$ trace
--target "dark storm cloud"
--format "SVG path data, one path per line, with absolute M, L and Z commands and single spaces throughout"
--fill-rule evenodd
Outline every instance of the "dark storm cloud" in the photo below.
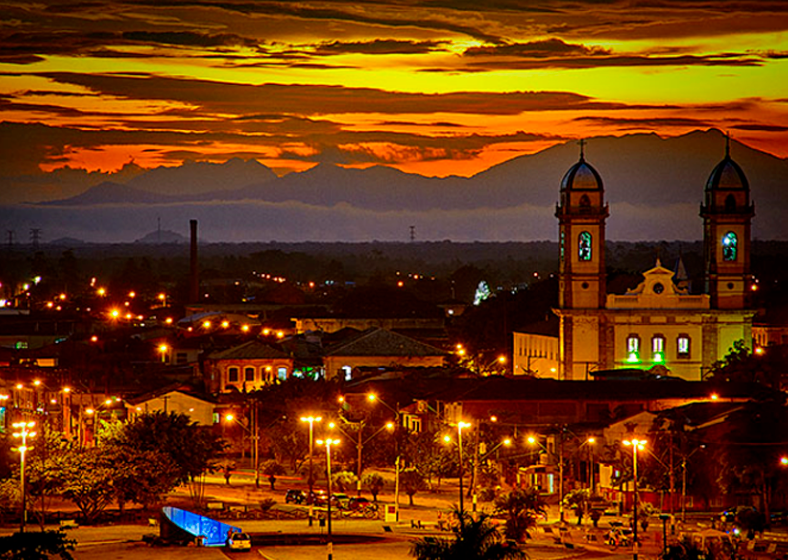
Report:
M 598 48 L 590 48 L 580 44 L 567 43 L 559 39 L 554 38 L 540 41 L 491 46 L 475 47 L 465 50 L 464 55 L 469 57 L 480 56 L 505 56 L 535 58 L 542 58 L 559 56 L 596 55 L 609 55 L 610 51 Z
M 757 131 L 772 132 L 783 132 L 788 131 L 788 127 L 784 126 L 761 124 L 743 124 L 731 126 L 731 128 L 739 130 Z
M 132 31 L 122 33 L 122 38 L 129 41 L 147 44 L 159 44 L 204 47 L 214 47 L 241 46 L 254 47 L 258 45 L 257 41 L 239 36 L 234 34 L 209 34 L 181 31 L 156 32 L 144 31 Z
M 650 54 L 616 55 L 606 49 L 592 48 L 579 44 L 570 43 L 554 38 L 541 41 L 469 48 L 463 53 L 463 57 L 468 59 L 469 68 L 473 70 L 529 69 L 546 68 L 588 68 L 634 66 L 757 66 L 764 63 L 762 58 L 753 54 L 731 53 L 720 53 L 712 55 L 693 55 L 683 54 L 670 56 Z
M 645 128 L 651 128 L 656 129 L 668 127 L 691 128 L 710 128 L 715 124 L 701 119 L 685 118 L 625 118 L 603 117 L 580 117 L 572 120 L 576 122 L 586 122 L 598 125 L 611 126 L 621 130 L 639 130 Z
M 121 98 L 148 100 L 164 100 L 191 104 L 210 114 L 233 114 L 239 116 L 260 112 L 274 106 L 282 113 L 308 115 L 354 113 L 419 114 L 440 112 L 470 114 L 511 115 L 529 111 L 596 110 L 628 109 L 632 107 L 622 103 L 601 103 L 583 95 L 567 92 L 464 92 L 431 94 L 392 92 L 371 88 L 353 88 L 337 86 L 265 84 L 251 85 L 165 77 L 54 72 L 37 74 L 57 82 L 83 86 L 94 92 Z
M 494 43 L 500 41 L 500 37 L 467 24 L 467 20 L 452 21 L 449 17 L 443 19 L 429 15 L 431 11 L 425 10 L 417 13 L 421 17 L 414 17 L 412 9 L 404 9 L 396 3 L 369 2 L 370 9 L 365 11 L 357 9 L 363 2 L 344 3 L 340 2 L 327 2 L 324 7 L 313 7 L 308 5 L 286 2 L 206 2 L 190 2 L 194 6 L 218 8 L 230 12 L 237 12 L 247 15 L 257 15 L 269 17 L 286 17 L 307 20 L 326 20 L 380 26 L 390 28 L 418 28 L 436 31 L 446 31 L 469 36 L 485 41 Z M 180 2 L 156 2 L 158 6 L 182 7 Z M 381 10 L 386 6 L 401 8 L 398 10 Z M 394 14 L 387 17 L 376 14 L 384 11 L 388 14 Z
M 336 41 L 319 44 L 314 53 L 323 55 L 326 54 L 331 55 L 352 53 L 353 54 L 424 54 L 438 50 L 445 46 L 445 42 L 431 41 L 420 41 L 390 40 L 378 39 L 373 41 L 359 42 L 346 42 Z
M 0 60 L 20 64 L 30 64 L 42 60 L 41 56 L 50 55 L 66 56 L 85 55 L 108 58 L 138 58 L 153 57 L 153 53 L 140 53 L 119 51 L 114 48 L 126 46 L 215 48 L 237 46 L 258 47 L 257 41 L 232 34 L 210 34 L 186 31 L 153 32 L 149 31 L 131 31 L 119 33 L 105 32 L 87 32 L 76 29 L 72 30 L 14 31 L 0 30 Z M 167 58 L 166 53 L 158 52 L 154 55 L 159 58 Z

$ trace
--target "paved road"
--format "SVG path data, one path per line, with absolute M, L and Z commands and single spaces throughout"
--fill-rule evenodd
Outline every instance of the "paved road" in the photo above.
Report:
M 255 546 L 252 553 L 231 552 L 218 548 L 176 547 L 152 547 L 142 541 L 143 535 L 152 533 L 152 528 L 139 525 L 116 525 L 99 527 L 82 527 L 69 530 L 69 536 L 79 542 L 73 555 L 76 560 L 147 560 L 153 558 L 160 558 L 176 560 L 234 560 L 258 558 L 269 560 L 324 560 L 327 556 L 327 545 L 285 546 Z M 391 532 L 384 531 L 382 521 L 353 520 L 338 520 L 334 525 L 334 532 L 340 534 L 355 534 L 378 537 L 374 542 L 362 544 L 335 544 L 333 548 L 334 560 L 355 560 L 361 558 L 373 558 L 377 560 L 404 560 L 411 558 L 409 553 L 414 539 L 432 533 L 410 528 L 409 524 L 394 525 Z M 631 554 L 612 553 L 604 549 L 588 550 L 577 548 L 570 550 L 554 544 L 548 539 L 540 539 L 525 546 L 531 560 L 582 560 L 600 558 L 619 560 L 631 558 Z M 255 534 L 319 534 L 324 530 L 316 524 L 310 529 L 304 520 L 290 521 L 246 521 L 241 524 L 245 531 Z M 0 530 L 0 534 L 9 534 L 13 529 Z M 437 536 L 449 536 L 445 532 Z

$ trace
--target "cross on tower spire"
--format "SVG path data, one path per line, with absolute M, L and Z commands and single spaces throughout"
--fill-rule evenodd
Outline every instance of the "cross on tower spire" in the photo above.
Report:
M 725 157 L 728 158 L 730 157 L 730 132 L 726 132 L 725 135 L 726 139 L 725 152 Z
M 581 138 L 578 143 L 580 146 L 580 160 L 584 160 L 584 147 L 587 143 L 585 139 Z

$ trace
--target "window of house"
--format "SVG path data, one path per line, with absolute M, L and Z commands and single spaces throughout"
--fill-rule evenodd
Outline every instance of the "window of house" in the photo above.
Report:
M 677 354 L 679 358 L 690 358 L 691 341 L 689 336 L 685 334 L 680 334 L 677 339 Z
M 277 370 L 277 378 L 281 381 L 285 381 L 287 378 L 287 368 L 285 367 L 278 367 Z
M 227 371 L 228 373 L 228 381 L 232 383 L 233 382 L 238 382 L 239 380 L 239 368 L 237 367 L 229 367 Z
M 255 381 L 255 368 L 253 367 L 245 367 L 244 370 L 244 381 L 251 382 Z
M 352 368 L 349 366 L 343 366 L 341 369 L 342 372 L 346 381 L 348 381 L 352 379 Z
M 723 260 L 729 262 L 736 261 L 737 257 L 737 250 L 738 240 L 737 235 L 733 232 L 727 232 L 722 240 L 722 244 Z
M 586 231 L 582 231 L 579 236 L 578 249 L 578 256 L 579 260 L 584 261 L 590 261 L 592 258 L 592 234 Z
M 177 352 L 176 355 L 176 364 L 181 365 L 187 363 L 187 353 L 185 352 Z
M 655 363 L 664 363 L 665 359 L 665 339 L 663 335 L 655 335 L 652 339 L 652 361 Z
M 627 361 L 631 363 L 635 363 L 640 361 L 640 336 L 632 334 L 628 336 L 626 340 L 626 345 Z

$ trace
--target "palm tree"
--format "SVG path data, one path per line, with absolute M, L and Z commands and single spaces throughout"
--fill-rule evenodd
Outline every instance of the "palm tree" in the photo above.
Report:
M 416 541 L 411 548 L 410 554 L 419 560 L 518 560 L 527 558 L 526 554 L 515 546 L 504 540 L 495 526 L 491 524 L 487 515 L 479 514 L 478 519 L 474 519 L 468 512 L 461 512 L 456 506 L 452 511 L 452 515 L 456 516 L 457 522 L 453 527 L 454 539 L 446 538 L 423 538 Z
M 538 516 L 545 514 L 546 504 L 534 486 L 526 489 L 515 488 L 509 493 L 499 496 L 495 501 L 496 512 L 505 516 L 506 520 L 505 527 L 505 537 L 521 543 L 528 535 L 528 530 L 536 527 Z

